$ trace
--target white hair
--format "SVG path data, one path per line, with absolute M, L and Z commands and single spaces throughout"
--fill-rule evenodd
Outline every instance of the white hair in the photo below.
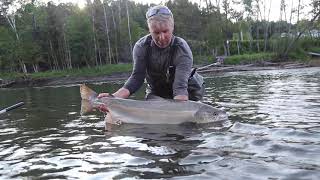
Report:
M 174 20 L 172 16 L 164 15 L 156 15 L 158 16 L 153 16 L 147 19 L 148 26 L 149 26 L 150 28 L 151 24 L 155 23 L 157 24 L 168 23 L 173 29 L 174 27 Z

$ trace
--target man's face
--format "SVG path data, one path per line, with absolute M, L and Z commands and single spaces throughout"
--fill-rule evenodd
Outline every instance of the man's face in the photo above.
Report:
M 172 25 L 168 22 L 151 22 L 153 23 L 149 24 L 149 30 L 152 37 L 152 38 L 157 46 L 161 48 L 165 48 L 168 47 L 171 41 L 173 30 L 173 29 Z

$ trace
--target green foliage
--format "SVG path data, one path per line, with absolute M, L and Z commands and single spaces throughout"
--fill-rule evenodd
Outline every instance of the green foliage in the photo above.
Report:
M 91 66 L 90 70 L 82 72 L 90 74 L 93 67 L 99 67 L 105 64 L 124 62 L 131 62 L 132 58 L 130 47 L 141 37 L 148 33 L 146 24 L 145 13 L 149 6 L 126 0 L 120 1 L 108 1 L 96 0 L 82 10 L 72 3 L 56 4 L 52 2 L 35 5 L 29 1 L 14 1 L 22 4 L 13 8 L 13 4 L 9 3 L 0 10 L 4 12 L 12 8 L 17 10 L 11 18 L 15 19 L 16 30 L 11 27 L 5 18 L 0 18 L 0 68 L 1 72 L 21 71 L 21 63 L 26 64 L 29 73 L 37 70 L 33 68 L 39 66 L 40 71 L 47 71 L 54 74 L 58 72 L 52 70 L 64 70 L 71 67 L 77 69 Z M 251 58 L 266 58 L 268 54 L 280 55 L 284 53 L 292 40 L 291 36 L 311 22 L 302 19 L 297 25 L 283 21 L 271 22 L 253 20 L 256 13 L 255 2 L 251 0 L 244 0 L 240 2 L 244 5 L 243 14 L 230 7 L 229 1 L 223 1 L 221 6 L 217 7 L 210 3 L 207 7 L 203 7 L 189 0 L 175 0 L 165 3 L 173 11 L 175 22 L 175 35 L 182 37 L 188 42 L 193 52 L 195 64 L 214 63 L 213 52 L 220 56 L 226 54 L 226 48 L 230 51 L 229 63 L 243 63 L 241 59 L 250 59 L 247 61 L 255 61 Z M 302 38 L 290 50 L 288 58 L 306 58 L 305 51 L 317 51 L 320 46 L 320 39 Z M 264 35 L 266 25 L 269 25 L 266 42 L 266 50 L 264 50 Z M 127 4 L 129 12 L 131 43 L 129 36 L 127 9 Z M 318 4 L 312 4 L 314 13 L 318 12 Z M 282 33 L 292 34 L 287 37 L 281 38 Z M 319 21 L 312 27 L 319 30 Z M 240 41 L 240 32 L 242 32 L 244 41 Z M 110 51 L 107 36 L 107 30 L 109 35 Z M 227 39 L 230 46 L 225 47 Z M 106 14 L 103 13 L 106 8 Z M 99 69 L 93 70 L 99 72 Z
M 264 40 L 255 40 L 251 41 L 251 42 L 247 40 L 243 41 L 242 41 L 233 40 L 229 41 L 230 50 L 230 54 L 233 55 L 238 55 L 238 48 L 237 43 L 239 43 L 239 45 L 240 55 L 245 54 L 249 54 L 259 52 L 263 52 L 264 44 Z M 308 57 L 302 54 L 306 54 L 305 51 L 312 51 L 310 50 L 316 47 L 320 47 L 320 39 L 303 38 L 296 42 L 289 53 L 293 57 L 297 57 L 304 58 Z M 289 44 L 289 43 L 293 41 L 293 38 L 289 37 L 285 37 L 283 38 L 273 38 L 269 40 L 268 39 L 267 47 L 267 51 L 265 52 L 270 52 L 274 53 L 278 55 L 283 54 L 286 50 Z M 258 44 L 259 46 L 259 51 L 258 48 Z M 300 54 L 299 56 L 297 55 Z
M 12 62 L 15 52 L 16 48 L 15 47 L 16 45 L 14 35 L 10 32 L 8 28 L 0 26 L 0 70 L 3 71 L 9 71 L 10 69 L 15 67 L 13 62 Z
M 196 65 L 203 64 L 210 64 L 215 62 L 215 60 L 213 56 L 209 56 L 201 55 L 203 56 L 199 55 L 195 55 L 197 56 L 194 56 L 194 61 L 192 62 Z
M 68 70 L 50 71 L 35 73 L 34 73 L 29 76 L 33 78 L 50 77 L 64 77 L 66 76 L 71 77 L 75 77 L 81 75 L 91 76 L 104 75 L 109 75 L 113 73 L 130 72 L 132 69 L 132 64 L 118 64 L 114 65 L 109 65 L 99 66 L 92 68 L 85 68 Z
M 197 5 L 188 0 L 174 0 L 176 1 L 168 2 L 168 7 L 171 9 L 175 19 L 175 33 L 179 35 L 188 39 L 194 40 L 200 38 L 197 36 L 199 36 L 198 32 L 200 32 L 202 27 L 202 21 L 201 12 Z
M 209 23 L 207 27 L 207 31 L 206 35 L 207 33 L 208 45 L 209 47 L 214 48 L 221 47 L 223 45 L 223 41 L 224 41 L 222 29 L 218 28 L 216 28 L 216 23 L 212 22 L 210 24 Z
M 57 70 L 28 74 L 27 76 L 31 78 L 42 78 L 71 77 L 81 76 L 85 75 L 88 76 L 109 75 L 115 73 L 126 73 L 131 71 L 132 69 L 132 64 L 117 64 L 115 65 L 108 65 L 100 66 L 92 68 L 86 68 L 67 70 Z M 5 79 L 10 79 L 21 78 L 25 77 L 25 75 L 21 73 L 17 73 L 15 72 L 13 73 L 0 73 L 0 77 L 1 77 Z
M 17 50 L 18 54 L 18 57 L 24 62 L 30 64 L 36 64 L 40 62 L 40 48 L 35 42 L 30 40 L 31 41 L 22 41 L 20 44 L 20 45 Z
M 274 53 L 257 53 L 255 54 L 249 54 L 239 55 L 229 56 L 224 60 L 224 64 L 232 65 L 239 64 L 247 64 L 256 63 L 260 61 L 270 61 L 274 59 L 276 57 Z
M 308 49 L 311 53 L 312 52 L 320 53 L 320 46 L 316 46 L 318 47 L 312 47 Z
M 299 42 L 300 46 L 306 51 L 313 51 L 315 49 L 320 48 L 320 38 L 317 39 L 313 38 L 302 38 Z M 320 52 L 320 51 L 315 50 L 315 52 Z
M 263 51 L 264 43 L 264 41 L 262 40 L 254 40 L 250 41 L 248 40 L 240 41 L 234 40 L 230 40 L 229 42 L 230 50 L 230 54 L 233 55 L 238 55 L 238 44 L 239 42 L 239 46 L 240 54 L 248 54 L 252 53 L 261 52 Z M 272 51 L 270 47 L 271 46 L 268 46 L 267 51 Z
M 273 52 L 275 52 L 279 58 L 283 59 L 284 58 L 295 60 L 299 60 L 308 59 L 307 51 L 312 51 L 313 49 L 317 49 L 317 47 L 320 47 L 320 41 L 316 39 L 306 38 L 302 38 L 293 45 L 288 54 L 288 57 L 282 57 L 282 53 L 283 55 L 287 49 L 287 48 L 292 41 L 294 40 L 293 37 L 283 37 L 285 38 L 275 39 L 270 42 L 273 48 Z
M 289 37 L 285 37 L 281 38 L 278 38 L 274 39 L 271 43 L 272 46 L 274 51 L 278 56 L 284 53 L 286 50 L 289 44 L 293 39 Z
M 93 57 L 93 38 L 92 23 L 91 23 L 89 14 L 86 13 L 88 12 L 78 10 L 68 17 L 66 23 L 66 34 L 70 47 L 73 63 L 79 65 L 92 65 L 95 63 L 88 61 L 89 57 Z
M 293 52 L 290 52 L 288 55 L 288 57 L 291 61 L 292 60 L 304 61 L 309 60 L 309 57 L 306 53 L 306 52 L 301 49 L 298 50 Z

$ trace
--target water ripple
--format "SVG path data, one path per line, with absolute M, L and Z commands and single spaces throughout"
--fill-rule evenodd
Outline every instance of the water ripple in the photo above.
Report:
M 1 179 L 185 179 L 320 179 L 320 68 L 309 68 L 307 69 L 228 73 L 206 79 L 207 94 L 204 99 L 206 103 L 222 108 L 227 111 L 230 121 L 228 125 L 219 126 L 214 124 L 197 125 L 193 124 L 175 125 L 149 125 L 125 124 L 106 129 L 103 115 L 96 113 L 86 116 L 79 116 L 80 104 L 79 88 L 76 86 L 17 89 L 11 91 L 1 90 L 2 94 L 0 103 L 2 107 L 15 101 L 14 97 L 23 97 L 26 103 L 24 107 L 3 115 L 0 120 L 0 173 Z M 119 84 L 95 85 L 98 91 L 111 92 L 120 87 L 120 83 Z M 139 91 L 134 98 L 142 98 L 144 93 Z

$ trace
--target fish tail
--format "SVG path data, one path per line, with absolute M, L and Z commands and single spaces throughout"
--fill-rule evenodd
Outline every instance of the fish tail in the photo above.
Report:
M 84 84 L 81 84 L 80 87 L 80 93 L 82 101 L 81 102 L 81 108 L 80 115 L 83 115 L 89 112 L 93 111 L 94 107 L 94 100 L 97 96 L 97 93 Z
M 86 100 L 91 101 L 97 97 L 97 93 L 84 84 L 81 84 L 80 87 L 80 93 L 82 100 Z
M 94 109 L 93 103 L 90 101 L 86 100 L 82 100 L 81 103 L 81 107 L 80 114 L 81 116 L 93 111 Z

